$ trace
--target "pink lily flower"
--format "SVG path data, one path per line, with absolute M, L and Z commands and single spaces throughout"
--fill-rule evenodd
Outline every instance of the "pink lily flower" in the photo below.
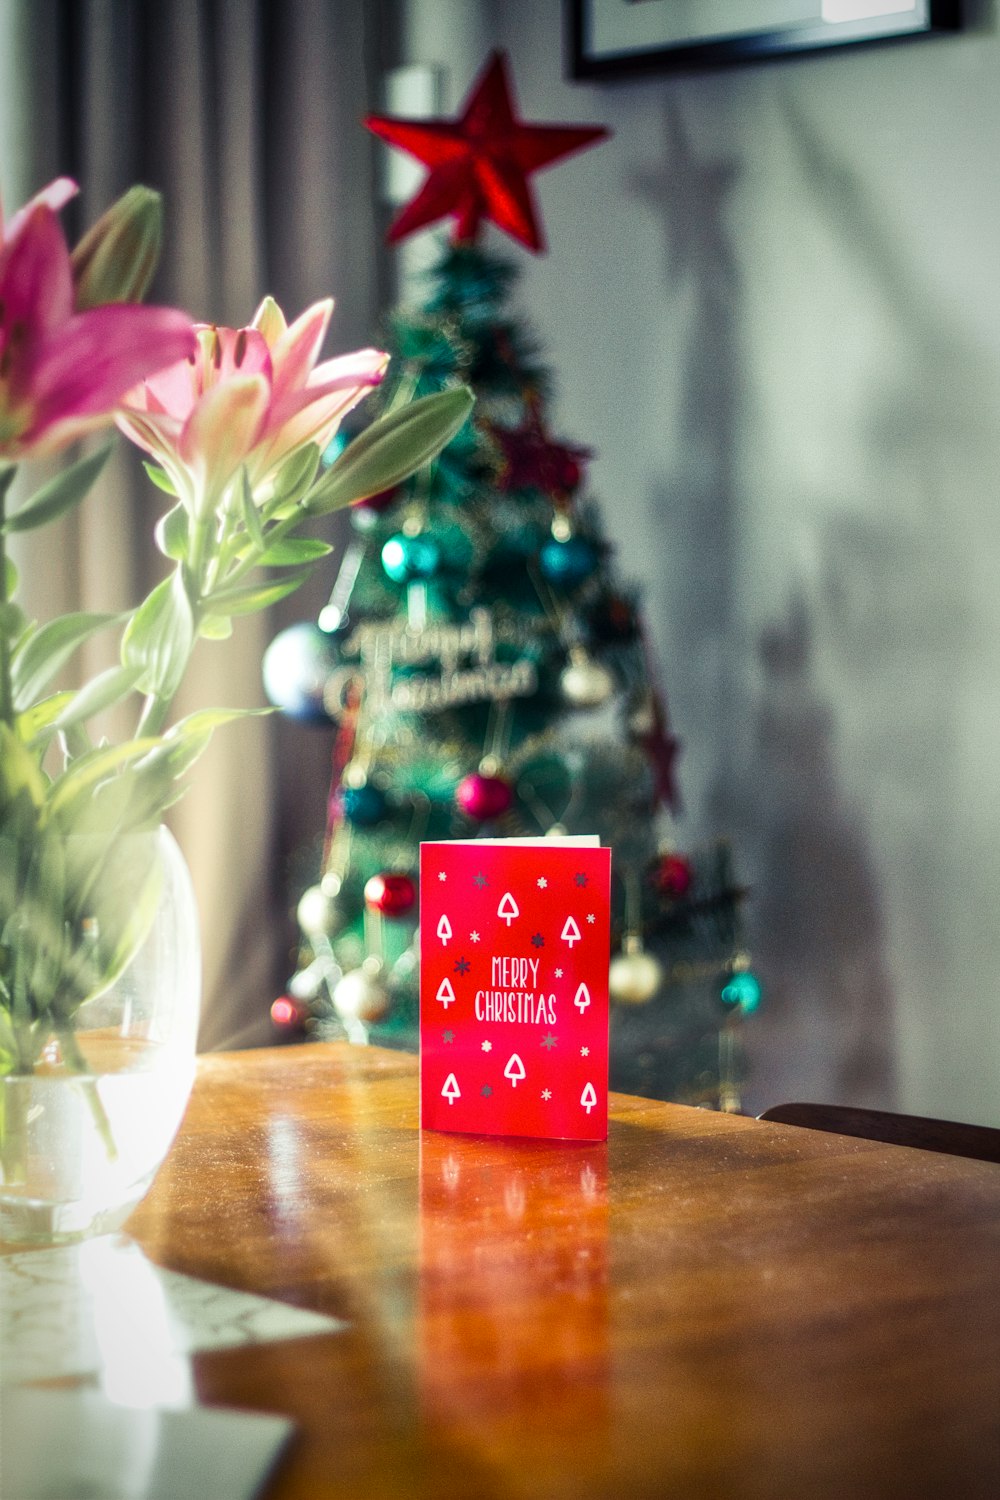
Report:
M 0 247 L 15 238 L 27 222 L 35 208 L 44 204 L 56 213 L 79 192 L 78 186 L 72 179 L 64 177 L 54 180 L 32 198 L 4 224 L 2 210 L 2 203 L 0 203 Z
M 11 461 L 52 453 L 96 428 L 109 425 L 120 397 L 138 380 L 183 356 L 192 348 L 192 326 L 189 317 L 178 310 L 116 304 L 76 313 L 69 249 L 54 210 L 73 194 L 73 184 L 61 178 L 10 221 L 0 244 L 0 459 Z
M 315 303 L 289 326 L 276 302 L 266 297 L 249 326 L 239 330 L 199 324 L 195 355 L 150 377 L 126 396 L 116 419 L 121 430 L 166 470 L 184 503 L 194 513 L 205 515 L 216 506 L 239 469 L 245 464 L 254 496 L 260 499 L 285 459 L 309 442 L 325 449 L 343 418 L 381 379 L 389 356 L 369 348 L 316 364 L 333 309 L 332 298 Z

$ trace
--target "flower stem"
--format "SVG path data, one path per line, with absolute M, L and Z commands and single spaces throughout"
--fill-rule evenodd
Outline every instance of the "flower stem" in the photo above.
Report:
M 8 594 L 6 541 L 6 501 L 13 465 L 0 464 L 0 721 L 12 726 L 14 721 L 13 695 L 11 677 L 10 644 L 6 620 L 2 618 L 10 601 Z
M 75 1033 L 71 1025 L 56 1029 L 63 1057 L 79 1078 L 80 1086 L 88 1105 L 96 1129 L 104 1145 L 109 1162 L 117 1160 L 118 1152 L 110 1121 L 98 1089 L 97 1083 L 78 1043 Z

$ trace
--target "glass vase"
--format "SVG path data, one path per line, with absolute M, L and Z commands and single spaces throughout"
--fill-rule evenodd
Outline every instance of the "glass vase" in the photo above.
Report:
M 78 1007 L 69 1026 L 53 1030 L 30 1071 L 12 1071 L 0 1080 L 0 1241 L 34 1244 L 64 1243 L 116 1230 L 147 1191 L 167 1153 L 181 1121 L 193 1081 L 200 997 L 201 967 L 197 909 L 190 874 L 176 841 L 165 827 L 127 837 L 153 841 L 148 863 L 159 872 L 140 943 L 115 981 Z

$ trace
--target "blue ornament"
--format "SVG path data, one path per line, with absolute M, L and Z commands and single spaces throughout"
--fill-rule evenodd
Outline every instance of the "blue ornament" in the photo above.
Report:
M 342 803 L 345 816 L 353 826 L 365 828 L 375 826 L 385 816 L 387 809 L 387 801 L 385 795 L 376 787 L 367 783 L 361 786 L 344 788 L 342 792 Z
M 572 536 L 564 539 L 553 537 L 547 540 L 541 549 L 539 563 L 542 574 L 551 583 L 567 587 L 581 583 L 593 573 L 598 565 L 598 553 L 594 545 L 582 537 Z
M 397 533 L 386 542 L 381 553 L 382 566 L 388 577 L 395 583 L 407 583 L 429 579 L 439 570 L 441 558 L 439 545 L 426 535 L 409 536 L 404 533 Z
M 304 723 L 328 724 L 333 721 L 324 704 L 324 691 L 327 679 L 338 663 L 334 640 L 314 623 L 303 622 L 285 629 L 276 636 L 264 653 L 262 668 L 264 686 L 269 701 L 288 716 Z
M 761 985 L 755 976 L 747 969 L 735 973 L 722 990 L 721 999 L 726 1005 L 734 1008 L 738 1007 L 747 1015 L 758 1009 L 762 995 Z

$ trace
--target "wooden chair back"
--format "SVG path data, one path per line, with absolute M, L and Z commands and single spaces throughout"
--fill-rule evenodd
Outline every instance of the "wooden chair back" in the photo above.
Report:
M 815 1103 L 788 1103 L 771 1107 L 758 1116 L 761 1120 L 798 1126 L 893 1144 L 1000 1163 L 1000 1129 L 870 1109 Z

